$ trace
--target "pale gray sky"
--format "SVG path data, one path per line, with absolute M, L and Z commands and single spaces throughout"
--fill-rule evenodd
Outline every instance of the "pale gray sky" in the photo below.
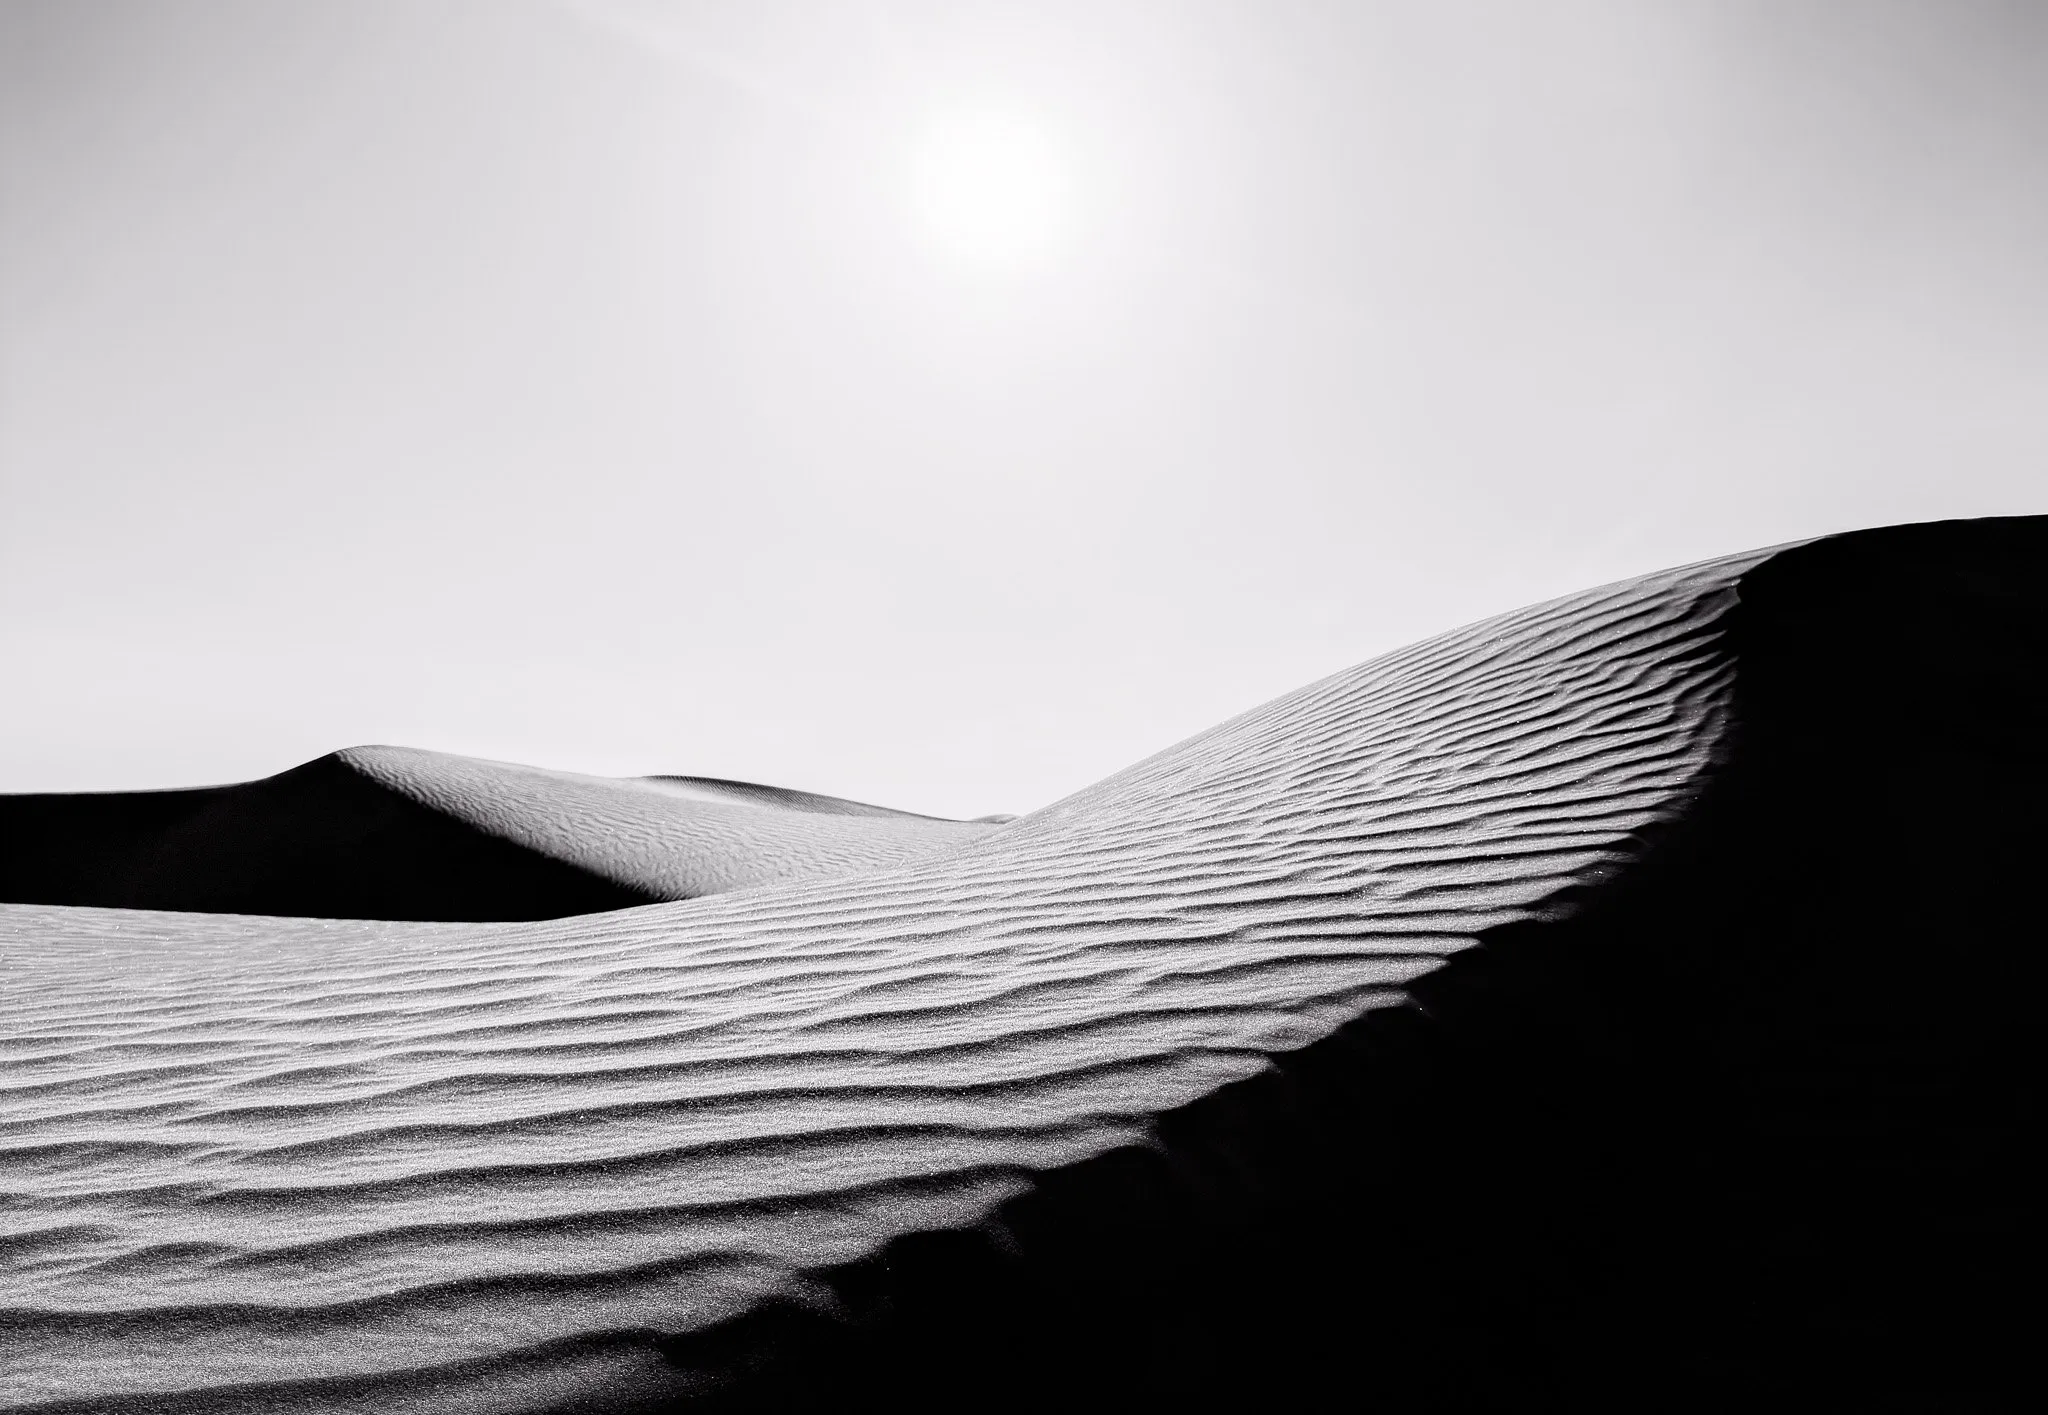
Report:
M 1658 566 L 1857 525 L 2048 507 L 2048 4 L 1888 0 L 912 3 L 908 0 L 0 0 L 0 791 L 170 786 L 262 776 L 344 744 L 390 742 L 600 773 L 682 772 L 754 779 L 950 815 L 1033 808 L 1280 691 L 1461 621 Z

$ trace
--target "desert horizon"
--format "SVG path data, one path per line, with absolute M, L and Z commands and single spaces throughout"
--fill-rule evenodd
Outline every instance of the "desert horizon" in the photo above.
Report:
M 0 792 L 130 790 L 252 780 L 354 743 L 388 743 L 610 777 L 683 770 L 957 817 L 1042 805 L 1292 686 L 1462 622 L 1680 563 L 1872 525 L 2039 511 L 2042 355 L 2048 28 L 2034 8 L 1989 0 L 1238 3 L 757 0 L 3 0 L 0 27 L 0 652 L 12 668 Z
M 2040 1405 L 2030 1326 L 2039 876 L 2048 785 L 2048 5 L 1946 0 L 0 0 L 0 1415 L 1030 1415 L 1051 1410 L 1573 1415 L 1794 1410 L 1999 1415 Z

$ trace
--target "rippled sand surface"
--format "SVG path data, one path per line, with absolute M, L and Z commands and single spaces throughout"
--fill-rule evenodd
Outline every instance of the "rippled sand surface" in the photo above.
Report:
M 1288 1066 L 1362 1018 L 1415 1006 L 1418 983 L 1491 933 L 1561 919 L 1642 855 L 1646 834 L 1685 814 L 1728 754 L 1737 675 L 1727 627 L 1758 552 L 1604 588 L 1473 625 L 1309 685 L 1018 821 L 950 834 L 926 859 L 676 902 L 536 922 L 421 923 L 16 905 L 0 908 L 0 1380 L 8 1409 L 617 1410 L 730 1390 L 786 1348 L 740 1339 L 768 1311 L 851 1321 L 847 1280 L 922 1235 L 1002 1232 L 1005 1216 L 1057 1177 L 1174 1143 L 1161 1124 Z M 615 796 L 550 818 L 533 800 L 564 801 L 561 775 L 487 766 L 474 781 L 473 815 L 525 821 L 531 847 L 599 871 L 661 855 L 661 836 L 620 840 Z M 400 791 L 446 791 L 442 764 L 386 748 L 358 766 Z

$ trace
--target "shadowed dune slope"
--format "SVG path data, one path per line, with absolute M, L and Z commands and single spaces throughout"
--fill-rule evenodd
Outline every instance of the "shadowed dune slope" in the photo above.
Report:
M 546 918 L 698 897 L 772 882 L 882 868 L 938 854 L 990 830 L 990 823 L 942 820 L 777 788 L 695 778 L 604 778 L 395 747 L 350 748 L 265 780 L 219 787 L 149 792 L 0 796 L 0 899 L 18 902 L 224 913 L 387 919 L 479 921 Z
M 2020 1317 L 1999 1299 L 2036 1206 L 2017 1157 L 2032 1125 L 2031 955 L 2048 703 L 2048 522 L 1995 520 L 1870 531 L 1648 576 L 1473 625 L 1310 685 L 939 857 L 863 874 L 549 922 L 407 924 L 9 906 L 0 920 L 0 1388 L 10 1409 L 116 1412 L 1187 1408 L 1565 1411 L 1705 1408 L 2020 1409 Z

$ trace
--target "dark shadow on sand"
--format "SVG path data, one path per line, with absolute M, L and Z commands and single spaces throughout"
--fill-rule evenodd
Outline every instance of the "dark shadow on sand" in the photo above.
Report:
M 1951 523 L 1842 536 L 1781 554 L 1747 576 L 1728 629 L 1740 661 L 1737 734 L 1710 787 L 1616 880 L 1558 902 L 1555 921 L 1500 929 L 1415 988 L 1416 1006 L 1371 1015 L 1164 1120 L 1158 1150 L 1124 1150 L 1045 1178 L 989 1232 L 918 1236 L 837 1277 L 846 1315 L 833 1320 L 785 1307 L 736 1329 L 664 1344 L 671 1361 L 725 1388 L 714 1410 L 1172 1408 L 1548 1411 L 1701 1409 L 2018 1410 L 2031 1384 L 2025 1246 L 2038 1207 L 2021 1165 L 2034 1114 L 2031 963 L 2040 935 L 2036 880 L 2048 847 L 2048 521 Z
M 400 795 L 331 755 L 263 780 L 208 788 L 124 793 L 0 795 L 0 902 L 242 914 L 402 920 L 517 920 L 550 918 L 635 906 L 656 898 L 487 833 Z

